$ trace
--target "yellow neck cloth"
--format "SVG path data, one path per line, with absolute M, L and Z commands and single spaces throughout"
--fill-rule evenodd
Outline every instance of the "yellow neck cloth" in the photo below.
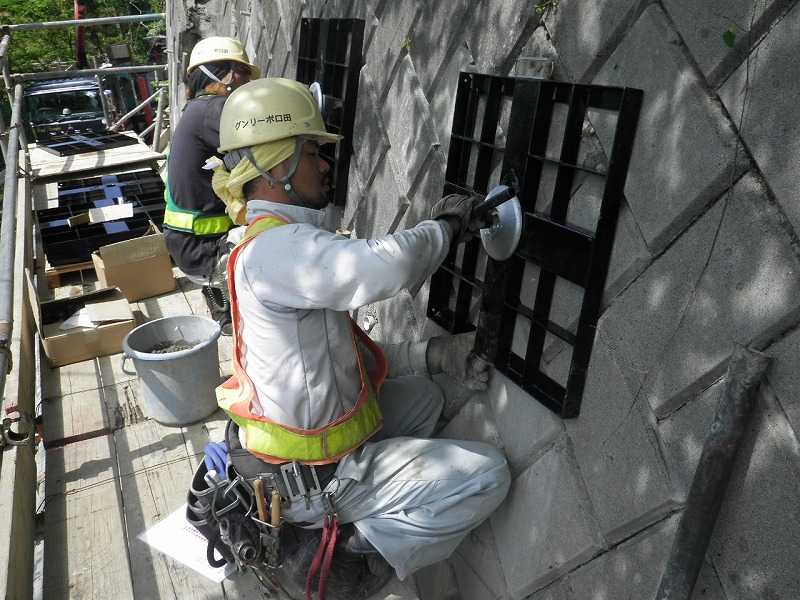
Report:
M 225 203 L 228 214 L 237 226 L 245 224 L 246 205 L 247 201 L 243 193 L 243 187 L 247 182 L 260 176 L 258 169 L 254 166 L 248 158 L 243 159 L 230 172 L 223 163 L 216 156 L 205 161 L 214 169 L 212 184 L 214 191 Z M 291 137 L 257 145 L 251 147 L 252 154 L 262 171 L 268 171 L 294 154 L 296 138 Z

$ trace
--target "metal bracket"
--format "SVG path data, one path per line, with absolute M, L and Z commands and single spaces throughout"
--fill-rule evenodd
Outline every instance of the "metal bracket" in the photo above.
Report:
M 11 446 L 21 446 L 27 444 L 34 432 L 34 424 L 32 416 L 27 413 L 21 413 L 18 423 L 17 432 L 14 432 L 10 426 L 16 421 L 10 418 L 5 418 L 2 423 L 2 427 L 0 437 L 0 447 Z
M 289 463 L 285 463 L 280 466 L 280 470 L 287 489 L 287 496 L 291 503 L 299 500 L 304 499 L 307 509 L 310 508 L 310 494 L 319 492 L 321 488 L 315 468 L 301 464 L 296 460 Z M 312 483 L 309 488 L 305 479 L 302 466 L 310 472 L 312 479 Z
M 10 374 L 13 366 L 13 358 L 11 349 L 8 345 L 11 337 L 11 330 L 12 324 L 7 321 L 0 321 L 0 354 L 5 356 L 7 360 L 7 374 Z

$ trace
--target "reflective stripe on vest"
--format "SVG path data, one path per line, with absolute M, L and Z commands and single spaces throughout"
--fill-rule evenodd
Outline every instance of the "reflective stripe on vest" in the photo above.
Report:
M 166 205 L 163 220 L 163 225 L 168 228 L 198 235 L 220 235 L 229 231 L 235 225 L 229 215 L 210 215 L 201 211 L 190 211 L 177 206 L 172 199 L 167 184 L 164 194 Z
M 273 465 L 295 460 L 312 465 L 336 462 L 368 440 L 383 424 L 376 393 L 385 376 L 387 367 L 385 356 L 373 341 L 350 319 L 351 333 L 363 383 L 356 404 L 350 411 L 335 421 L 320 428 L 309 430 L 285 426 L 253 413 L 251 407 L 255 390 L 252 382 L 242 366 L 239 327 L 240 318 L 234 280 L 234 266 L 240 252 L 257 234 L 288 223 L 275 217 L 261 217 L 249 226 L 243 239 L 232 252 L 228 264 L 228 276 L 233 326 L 233 375 L 216 390 L 218 404 L 245 433 L 247 450 Z M 358 340 L 375 356 L 377 367 L 367 373 L 358 346 Z

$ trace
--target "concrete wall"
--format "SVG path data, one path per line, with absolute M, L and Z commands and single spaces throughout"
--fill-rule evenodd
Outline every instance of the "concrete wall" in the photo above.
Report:
M 302 17 L 363 18 L 367 25 L 345 222 L 363 238 L 415 224 L 441 194 L 457 76 L 460 70 L 510 76 L 519 55 L 544 55 L 555 59 L 555 80 L 636 87 L 644 90 L 644 99 L 607 286 L 580 417 L 563 422 L 497 372 L 488 394 L 468 395 L 450 385 L 445 436 L 487 440 L 504 447 L 516 475 L 508 498 L 492 518 L 468 537 L 450 561 L 417 574 L 420 598 L 568 600 L 654 599 L 735 343 L 765 351 L 774 359 L 759 394 L 693 598 L 708 600 L 796 598 L 800 589 L 799 515 L 800 339 L 800 204 L 793 180 L 800 155 L 796 110 L 798 91 L 796 39 L 800 36 L 800 8 L 795 0 L 721 1 L 559 0 L 539 14 L 531 0 L 388 1 L 384 0 L 190 0 L 169 5 L 174 63 L 201 35 L 237 34 L 266 75 L 294 76 L 299 25 Z M 425 316 L 427 285 L 414 298 L 408 293 L 366 309 L 379 319 L 375 334 L 385 339 L 429 336 L 438 330 Z M 724 45 L 721 33 L 732 27 L 737 35 L 735 49 Z

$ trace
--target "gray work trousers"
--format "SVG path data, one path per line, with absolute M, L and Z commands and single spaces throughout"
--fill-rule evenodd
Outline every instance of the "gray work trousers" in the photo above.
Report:
M 352 522 L 394 568 L 401 580 L 418 569 L 448 558 L 468 532 L 485 520 L 504 498 L 509 488 L 510 476 L 505 456 L 493 446 L 480 442 L 423 438 L 432 434 L 443 404 L 443 394 L 436 384 L 426 378 L 409 376 L 385 381 L 380 391 L 379 400 L 384 420 L 383 429 L 369 442 L 340 461 L 334 478 L 323 491 L 333 492 L 336 511 L 340 523 Z M 294 522 L 310 522 L 321 528 L 326 515 L 320 493 L 311 497 L 311 507 L 307 510 L 304 502 L 296 502 L 284 510 L 284 518 Z

